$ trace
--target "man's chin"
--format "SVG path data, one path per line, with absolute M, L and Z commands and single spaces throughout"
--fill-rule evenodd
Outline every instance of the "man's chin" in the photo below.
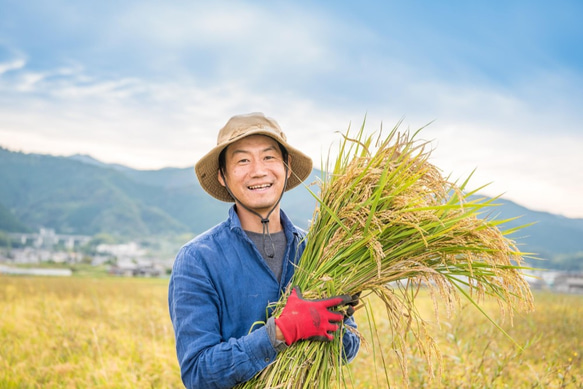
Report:
M 272 210 L 276 203 L 275 201 L 263 202 L 259 202 L 255 201 L 255 202 L 251 201 L 247 202 L 242 203 L 249 209 L 262 215 L 266 215 L 268 212 Z

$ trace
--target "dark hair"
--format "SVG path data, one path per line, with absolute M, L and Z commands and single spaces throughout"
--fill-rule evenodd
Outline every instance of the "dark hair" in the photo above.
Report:
M 225 172 L 226 164 L 226 151 L 228 147 L 228 146 L 221 151 L 218 158 L 219 166 L 219 170 L 223 173 Z M 276 141 L 280 149 L 284 163 L 287 164 L 288 162 L 288 157 L 289 155 L 286 148 L 278 142 Z

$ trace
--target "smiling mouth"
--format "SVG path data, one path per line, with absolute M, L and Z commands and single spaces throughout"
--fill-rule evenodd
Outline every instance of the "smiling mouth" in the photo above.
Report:
M 253 190 L 258 190 L 270 188 L 273 185 L 271 184 L 264 184 L 260 185 L 248 186 L 248 189 Z

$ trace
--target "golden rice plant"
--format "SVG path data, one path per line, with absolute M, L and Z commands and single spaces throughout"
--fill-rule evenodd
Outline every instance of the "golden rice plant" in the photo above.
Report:
M 399 357 L 403 374 L 407 374 L 406 357 L 408 338 L 413 335 L 417 349 L 427 359 L 429 367 L 439 359 L 439 351 L 415 306 L 416 293 L 422 285 L 430 290 L 436 305 L 443 302 L 449 312 L 459 301 L 460 295 L 468 299 L 481 312 L 480 301 L 486 296 L 492 296 L 511 319 L 514 308 L 533 309 L 533 297 L 521 271 L 524 256 L 508 236 L 514 229 L 502 231 L 498 227 L 508 221 L 492 219 L 487 212 L 495 199 L 475 199 L 477 190 L 466 192 L 469 178 L 459 185 L 443 176 L 438 168 L 429 162 L 430 144 L 415 139 L 419 131 L 411 135 L 397 126 L 387 135 L 365 135 L 364 124 L 353 138 L 349 130 L 344 134 L 335 163 L 323 174 L 317 208 L 307 235 L 307 244 L 290 286 L 300 286 L 306 298 L 323 298 L 341 294 L 374 293 L 384 302 L 392 333 L 391 347 Z M 244 388 L 324 388 L 348 386 L 351 380 L 343 368 L 341 336 L 336 336 L 332 343 L 298 342 L 279 354 L 273 363 L 251 380 L 240 386 Z M 283 296 L 274 314 L 280 313 L 288 296 Z M 345 326 L 340 331 L 352 330 Z

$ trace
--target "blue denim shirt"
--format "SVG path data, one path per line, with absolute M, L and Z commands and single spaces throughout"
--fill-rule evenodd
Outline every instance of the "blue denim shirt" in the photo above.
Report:
M 277 353 L 269 339 L 264 323 L 272 312 L 269 304 L 276 303 L 284 292 L 294 272 L 295 266 L 305 247 L 304 232 L 293 225 L 284 212 L 280 210 L 282 223 L 287 240 L 287 244 L 280 283 L 276 278 L 242 228 L 234 207 L 230 207 L 228 219 L 184 245 L 177 255 L 169 285 L 169 310 L 176 337 L 176 348 L 183 382 L 187 388 L 230 388 L 251 378 L 275 360 Z M 349 331 L 345 331 L 343 341 L 346 356 L 349 361 L 355 357 L 360 345 L 358 337 Z M 352 319 L 347 319 L 346 324 L 357 327 Z

